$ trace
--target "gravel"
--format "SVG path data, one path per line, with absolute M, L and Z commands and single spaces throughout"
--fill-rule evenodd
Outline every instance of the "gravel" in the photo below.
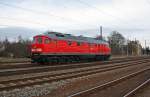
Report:
M 53 90 L 54 90 L 63 85 L 67 83 L 69 81 L 62 81 L 64 80 L 56 82 L 50 83 L 45 83 L 41 85 L 35 85 L 32 87 L 28 87 L 17 89 L 6 91 L 1 91 L 0 93 L 0 97 L 35 97 L 42 96 L 48 94 Z

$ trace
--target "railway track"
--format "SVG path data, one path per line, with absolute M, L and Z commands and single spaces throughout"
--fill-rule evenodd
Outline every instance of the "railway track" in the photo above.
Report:
M 147 84 L 147 82 L 148 84 L 150 80 L 149 78 L 150 76 L 148 76 L 150 72 L 150 66 L 149 68 L 138 71 L 127 75 L 117 79 L 110 81 L 106 83 L 92 88 L 82 91 L 78 92 L 68 96 L 69 97 L 107 97 L 111 95 L 111 97 L 132 97 L 133 94 L 139 89 L 143 86 Z M 135 88 L 135 89 L 128 92 L 126 91 L 128 90 L 122 90 L 119 88 L 123 85 L 125 85 L 126 80 L 127 81 L 126 86 L 130 81 L 130 84 L 132 80 L 132 83 L 136 83 L 137 79 L 136 77 L 138 77 L 139 80 L 141 76 L 143 76 L 141 77 L 147 76 L 147 78 L 143 79 L 147 81 L 143 81 L 145 82 L 139 85 L 136 86 L 139 86 Z M 127 94 L 126 94 L 123 92 L 127 92 Z M 123 83 L 122 85 L 120 83 Z M 127 86 L 126 88 L 128 89 Z M 118 87 L 119 85 L 120 87 Z M 111 90 L 111 94 L 110 92 Z
M 4 64 L 11 63 L 21 63 L 32 62 L 28 60 L 25 61 L 10 61 L 6 62 L 8 61 L 4 62 L 6 61 L 2 62 L 0 60 L 0 64 Z
M 108 61 L 104 61 L 100 62 L 100 61 L 95 62 L 91 62 L 85 63 L 87 62 L 78 63 L 80 62 L 75 62 L 70 64 L 68 63 L 54 64 L 49 64 L 45 65 L 43 64 L 39 64 L 23 61 L 25 62 L 14 62 L 10 63 L 12 62 L 7 63 L 3 62 L 4 63 L 0 63 L 0 70 L 3 69 L 11 69 L 15 68 L 13 69 L 18 68 L 22 68 L 37 67 L 42 67 L 40 66 L 45 67 L 48 65 L 51 66 L 61 65 L 65 65 L 80 64 L 93 64 L 97 63 L 101 64 L 116 63 L 120 63 L 126 61 L 135 60 L 147 58 L 149 57 L 145 56 L 141 56 L 139 57 L 132 57 L 118 58 L 114 58 Z
M 138 59 L 127 62 L 126 61 L 121 63 L 115 63 L 110 65 L 102 66 L 101 65 L 97 66 L 98 65 L 91 67 L 93 66 L 87 67 L 85 67 L 81 68 L 81 67 L 69 69 L 63 68 L 63 71 L 62 69 L 57 71 L 43 72 L 43 71 L 40 73 L 29 74 L 25 75 L 26 74 L 21 75 L 21 77 L 17 77 L 16 75 L 9 78 L 8 75 L 5 79 L 6 74 L 5 76 L 0 78 L 0 91 L 7 90 L 9 90 L 17 88 L 21 88 L 26 86 L 30 86 L 44 83 L 49 82 L 49 83 L 52 82 L 62 80 L 74 78 L 78 77 L 85 76 L 92 74 L 108 71 L 118 69 L 127 67 L 131 66 L 140 65 L 148 65 L 148 64 L 150 60 L 148 59 L 142 59 L 140 60 Z M 21 72 L 20 70 L 19 72 Z
M 59 65 L 53 66 L 37 66 L 29 67 L 23 68 L 25 67 L 21 68 L 22 67 L 18 68 L 8 69 L 4 69 L 0 70 L 0 77 L 3 76 L 17 75 L 26 74 L 33 73 L 46 72 L 50 71 L 63 70 L 71 69 L 80 68 L 91 67 L 95 66 L 99 66 L 103 68 L 104 67 L 106 67 L 110 65 L 114 65 L 114 64 L 118 65 L 122 64 L 123 61 L 125 65 L 126 64 L 127 64 L 131 62 L 136 62 L 138 59 L 138 63 L 140 61 L 142 62 L 140 63 L 145 62 L 150 59 L 148 58 L 143 57 L 145 58 L 138 57 L 140 58 L 131 59 L 119 60 L 104 62 L 103 63 L 97 62 L 84 63 L 76 64 Z
M 13 63 L 0 63 L 0 70 L 3 69 L 8 69 L 19 68 L 23 68 L 37 66 L 35 64 L 31 64 L 31 62 L 20 62 L 16 63 L 12 62 Z
M 138 92 L 147 86 L 149 86 L 150 82 L 150 78 L 148 79 L 138 86 L 123 96 L 124 97 L 132 97 L 138 93 Z M 145 97 L 144 95 L 143 97 Z

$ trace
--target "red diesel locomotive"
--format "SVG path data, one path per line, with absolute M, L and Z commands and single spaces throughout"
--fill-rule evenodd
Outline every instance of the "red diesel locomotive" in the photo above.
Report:
M 64 34 L 56 32 L 48 32 L 41 35 L 34 36 L 32 45 L 31 46 L 31 56 L 32 62 L 42 63 L 45 62 L 68 62 L 85 61 L 102 60 L 108 60 L 110 56 L 111 52 L 111 50 L 108 43 L 104 40 L 94 38 L 79 36 L 75 36 L 68 34 Z

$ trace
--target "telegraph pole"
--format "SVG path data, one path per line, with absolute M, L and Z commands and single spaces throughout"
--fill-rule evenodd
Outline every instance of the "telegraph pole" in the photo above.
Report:
M 100 26 L 100 32 L 101 40 L 103 36 L 102 35 L 102 26 Z
M 129 54 L 128 52 L 129 48 L 129 38 L 127 41 L 127 57 Z
M 146 39 L 145 41 L 145 50 L 146 48 Z
M 145 56 L 147 54 L 146 47 L 146 39 L 145 42 Z

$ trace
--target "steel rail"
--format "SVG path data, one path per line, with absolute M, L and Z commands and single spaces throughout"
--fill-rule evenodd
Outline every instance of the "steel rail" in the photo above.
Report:
M 46 82 L 50 82 L 62 80 L 74 78 L 88 75 L 93 74 L 94 74 L 98 73 L 112 70 L 122 68 L 127 67 L 127 65 L 121 65 L 123 66 L 112 67 L 108 67 L 104 69 L 103 67 L 103 69 L 95 70 L 96 69 L 82 71 L 82 69 L 79 73 L 79 71 L 66 73 L 58 74 L 52 76 L 52 75 L 45 76 L 41 77 L 42 76 L 28 78 L 22 79 L 11 80 L 1 81 L 0 84 L 0 88 L 1 92 L 3 90 L 8 90 L 21 87 L 34 85 L 39 84 L 45 83 Z M 134 65 L 131 65 L 132 64 L 133 64 L 132 62 L 131 64 L 129 65 L 132 66 Z M 144 63 L 142 64 L 146 64 L 148 63 Z M 138 63 L 134 63 L 135 65 L 136 64 Z
M 130 78 L 138 75 L 142 73 L 150 70 L 150 68 L 146 68 L 148 69 L 141 70 L 137 72 L 133 73 L 130 74 L 117 79 L 106 83 L 92 88 L 82 91 L 72 94 L 66 97 L 88 97 L 86 95 L 90 94 L 97 90 L 100 90 L 101 88 L 101 90 L 107 87 L 109 87 L 113 85 L 123 81 Z
M 6 69 L 0 70 L 0 76 L 4 76 L 8 75 L 7 76 L 11 75 L 15 75 L 19 74 L 20 75 L 22 74 L 35 73 L 50 71 L 63 70 L 64 70 L 70 69 L 75 68 L 73 69 L 78 68 L 92 67 L 94 66 L 109 66 L 110 65 L 117 64 L 115 65 L 119 64 L 123 64 L 124 63 L 118 62 L 120 63 L 116 62 L 113 62 L 107 63 L 107 65 L 106 64 L 105 62 L 105 64 L 101 64 L 98 62 L 93 62 L 91 63 L 87 63 L 73 64 L 67 65 L 51 66 L 42 66 L 34 67 L 22 68 L 10 69 Z M 137 60 L 142 62 L 147 61 L 150 59 L 148 58 L 144 58 L 146 59 L 141 58 L 143 59 L 131 60 L 130 61 L 128 60 L 129 61 L 125 60 L 121 61 L 125 63 L 124 64 L 127 64 L 131 62 L 135 62 L 133 61 L 137 62 Z
M 137 87 L 123 96 L 124 97 L 131 97 L 133 95 L 139 90 L 143 87 L 147 85 L 149 82 L 150 84 L 150 79 L 147 80 Z

